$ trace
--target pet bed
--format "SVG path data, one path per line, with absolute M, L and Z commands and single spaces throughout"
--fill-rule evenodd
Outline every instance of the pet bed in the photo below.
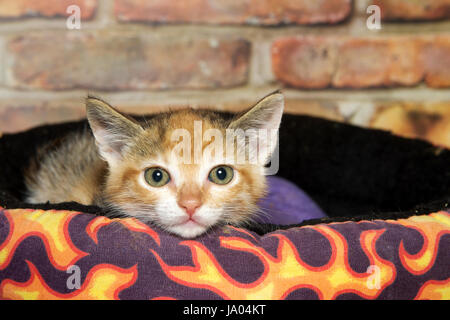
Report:
M 297 224 L 255 224 L 243 229 L 230 226 L 215 229 L 197 239 L 185 240 L 131 218 L 105 218 L 100 208 L 72 203 L 32 205 L 22 202 L 24 188 L 23 171 L 41 143 L 87 126 L 85 121 L 39 127 L 22 133 L 2 136 L 0 142 L 0 299 L 450 299 L 450 214 L 448 208 L 450 193 L 450 151 L 418 140 L 400 138 L 379 130 L 371 130 L 307 116 L 285 115 L 280 132 L 280 169 L 278 174 L 302 188 L 329 217 L 306 220 Z M 284 196 L 279 202 L 287 201 Z

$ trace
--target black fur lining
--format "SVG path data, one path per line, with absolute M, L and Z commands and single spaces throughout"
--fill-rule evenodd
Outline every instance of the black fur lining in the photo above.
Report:
M 252 225 L 249 229 L 261 234 L 276 230 L 320 223 L 382 219 L 398 219 L 447 209 L 450 201 L 450 150 L 434 146 L 424 141 L 398 137 L 384 131 L 366 129 L 342 123 L 302 115 L 284 115 L 280 131 L 280 168 L 278 175 L 286 178 L 295 183 L 308 193 L 330 217 L 328 218 L 306 221 L 298 225 L 279 226 L 275 225 Z M 86 121 L 73 122 L 39 127 L 18 134 L 6 134 L 0 138 L 0 206 L 7 208 L 27 208 L 72 210 L 98 214 L 104 214 L 101 208 L 71 203 L 31 205 L 23 202 L 25 187 L 23 179 L 24 171 L 35 154 L 38 146 L 74 130 L 80 130 L 87 127 Z M 234 115 L 223 113 L 230 118 Z

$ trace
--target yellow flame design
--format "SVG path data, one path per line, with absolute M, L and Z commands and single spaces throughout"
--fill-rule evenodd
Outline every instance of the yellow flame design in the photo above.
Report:
M 414 216 L 408 219 L 402 219 L 395 221 L 390 221 L 388 222 L 399 224 L 417 230 L 422 236 L 424 240 L 424 244 L 421 250 L 416 254 L 412 255 L 406 252 L 402 241 L 399 248 L 399 255 L 403 265 L 411 274 L 420 275 L 426 273 L 434 264 L 437 254 L 437 250 L 439 246 L 439 239 L 445 234 L 450 234 L 450 214 L 442 211 L 428 215 L 420 216 Z
M 4 210 L 4 213 L 9 223 L 9 234 L 6 240 L 0 247 L 0 270 L 7 266 L 17 247 L 25 238 L 32 236 L 37 236 L 43 240 L 50 260 L 55 267 L 61 270 L 66 270 L 68 266 L 74 264 L 74 261 L 86 255 L 87 254 L 81 251 L 73 245 L 68 234 L 67 227 L 72 218 L 78 214 L 77 212 L 48 210 L 49 211 L 40 210 L 14 209 L 12 210 Z
M 450 278 L 443 281 L 437 281 L 431 280 L 426 282 L 420 289 L 418 294 L 415 299 L 418 300 L 450 300 Z
M 111 265 L 103 264 L 97 265 L 90 270 L 81 288 L 69 294 L 61 294 L 49 288 L 35 266 L 30 261 L 26 261 L 29 267 L 31 274 L 30 279 L 25 283 L 20 283 L 8 279 L 2 282 L 0 286 L 0 298 L 4 299 L 25 300 L 57 300 L 61 299 L 74 300 L 107 300 L 118 299 L 118 295 L 120 291 L 134 284 L 137 277 L 137 267 L 135 266 L 128 269 L 124 269 Z
M 297 288 L 309 288 L 315 291 L 321 299 L 332 299 L 341 293 L 352 292 L 367 298 L 376 298 L 382 290 L 395 279 L 395 267 L 388 261 L 381 259 L 375 251 L 375 242 L 385 230 L 371 230 L 363 232 L 361 239 L 361 244 L 371 263 L 379 267 L 379 289 L 367 285 L 373 275 L 366 273 L 355 273 L 348 264 L 348 253 L 346 240 L 336 231 L 324 225 L 320 225 L 313 228 L 326 236 L 333 248 L 332 256 L 327 265 L 318 268 L 312 267 L 303 262 L 293 244 L 284 236 L 280 234 L 274 234 L 279 240 L 277 258 L 273 257 L 262 248 L 244 239 L 231 237 L 224 237 L 220 239 L 222 246 L 231 249 L 249 252 L 254 254 L 261 260 L 265 269 L 263 274 L 255 282 L 248 284 L 239 283 L 230 277 L 221 267 L 211 252 L 200 243 L 195 241 L 186 241 L 182 243 L 191 249 L 195 267 L 168 266 L 154 250 L 151 250 L 159 261 L 166 275 L 174 281 L 188 286 L 208 289 L 227 299 L 282 299 Z

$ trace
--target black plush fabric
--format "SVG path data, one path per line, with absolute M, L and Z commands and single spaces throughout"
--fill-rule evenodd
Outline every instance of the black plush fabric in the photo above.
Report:
M 278 174 L 294 182 L 310 195 L 331 218 L 309 221 L 302 224 L 313 224 L 319 222 L 344 221 L 350 220 L 399 218 L 421 213 L 427 213 L 447 208 L 450 198 L 450 150 L 437 147 L 423 141 L 398 137 L 384 131 L 367 129 L 345 124 L 307 116 L 293 115 L 284 115 L 280 132 L 280 169 Z M 86 121 L 75 122 L 39 127 L 17 134 L 5 134 L 0 140 L 0 206 L 8 208 L 20 208 L 67 209 L 102 214 L 101 209 L 93 206 L 84 206 L 74 203 L 31 205 L 22 202 L 24 188 L 23 171 L 39 145 L 73 130 L 78 130 L 87 126 Z M 258 225 L 250 228 L 260 233 L 291 226 Z

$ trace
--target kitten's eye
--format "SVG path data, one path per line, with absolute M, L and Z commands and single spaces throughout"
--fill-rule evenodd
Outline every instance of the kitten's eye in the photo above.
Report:
M 144 175 L 146 182 L 150 185 L 154 187 L 161 187 L 165 185 L 170 181 L 170 177 L 167 171 L 163 169 L 158 167 L 153 167 L 155 168 L 150 168 L 146 169 Z
M 224 185 L 229 183 L 232 179 L 234 174 L 234 172 L 232 168 L 228 166 L 218 166 L 210 171 L 208 178 L 212 182 L 220 185 Z

